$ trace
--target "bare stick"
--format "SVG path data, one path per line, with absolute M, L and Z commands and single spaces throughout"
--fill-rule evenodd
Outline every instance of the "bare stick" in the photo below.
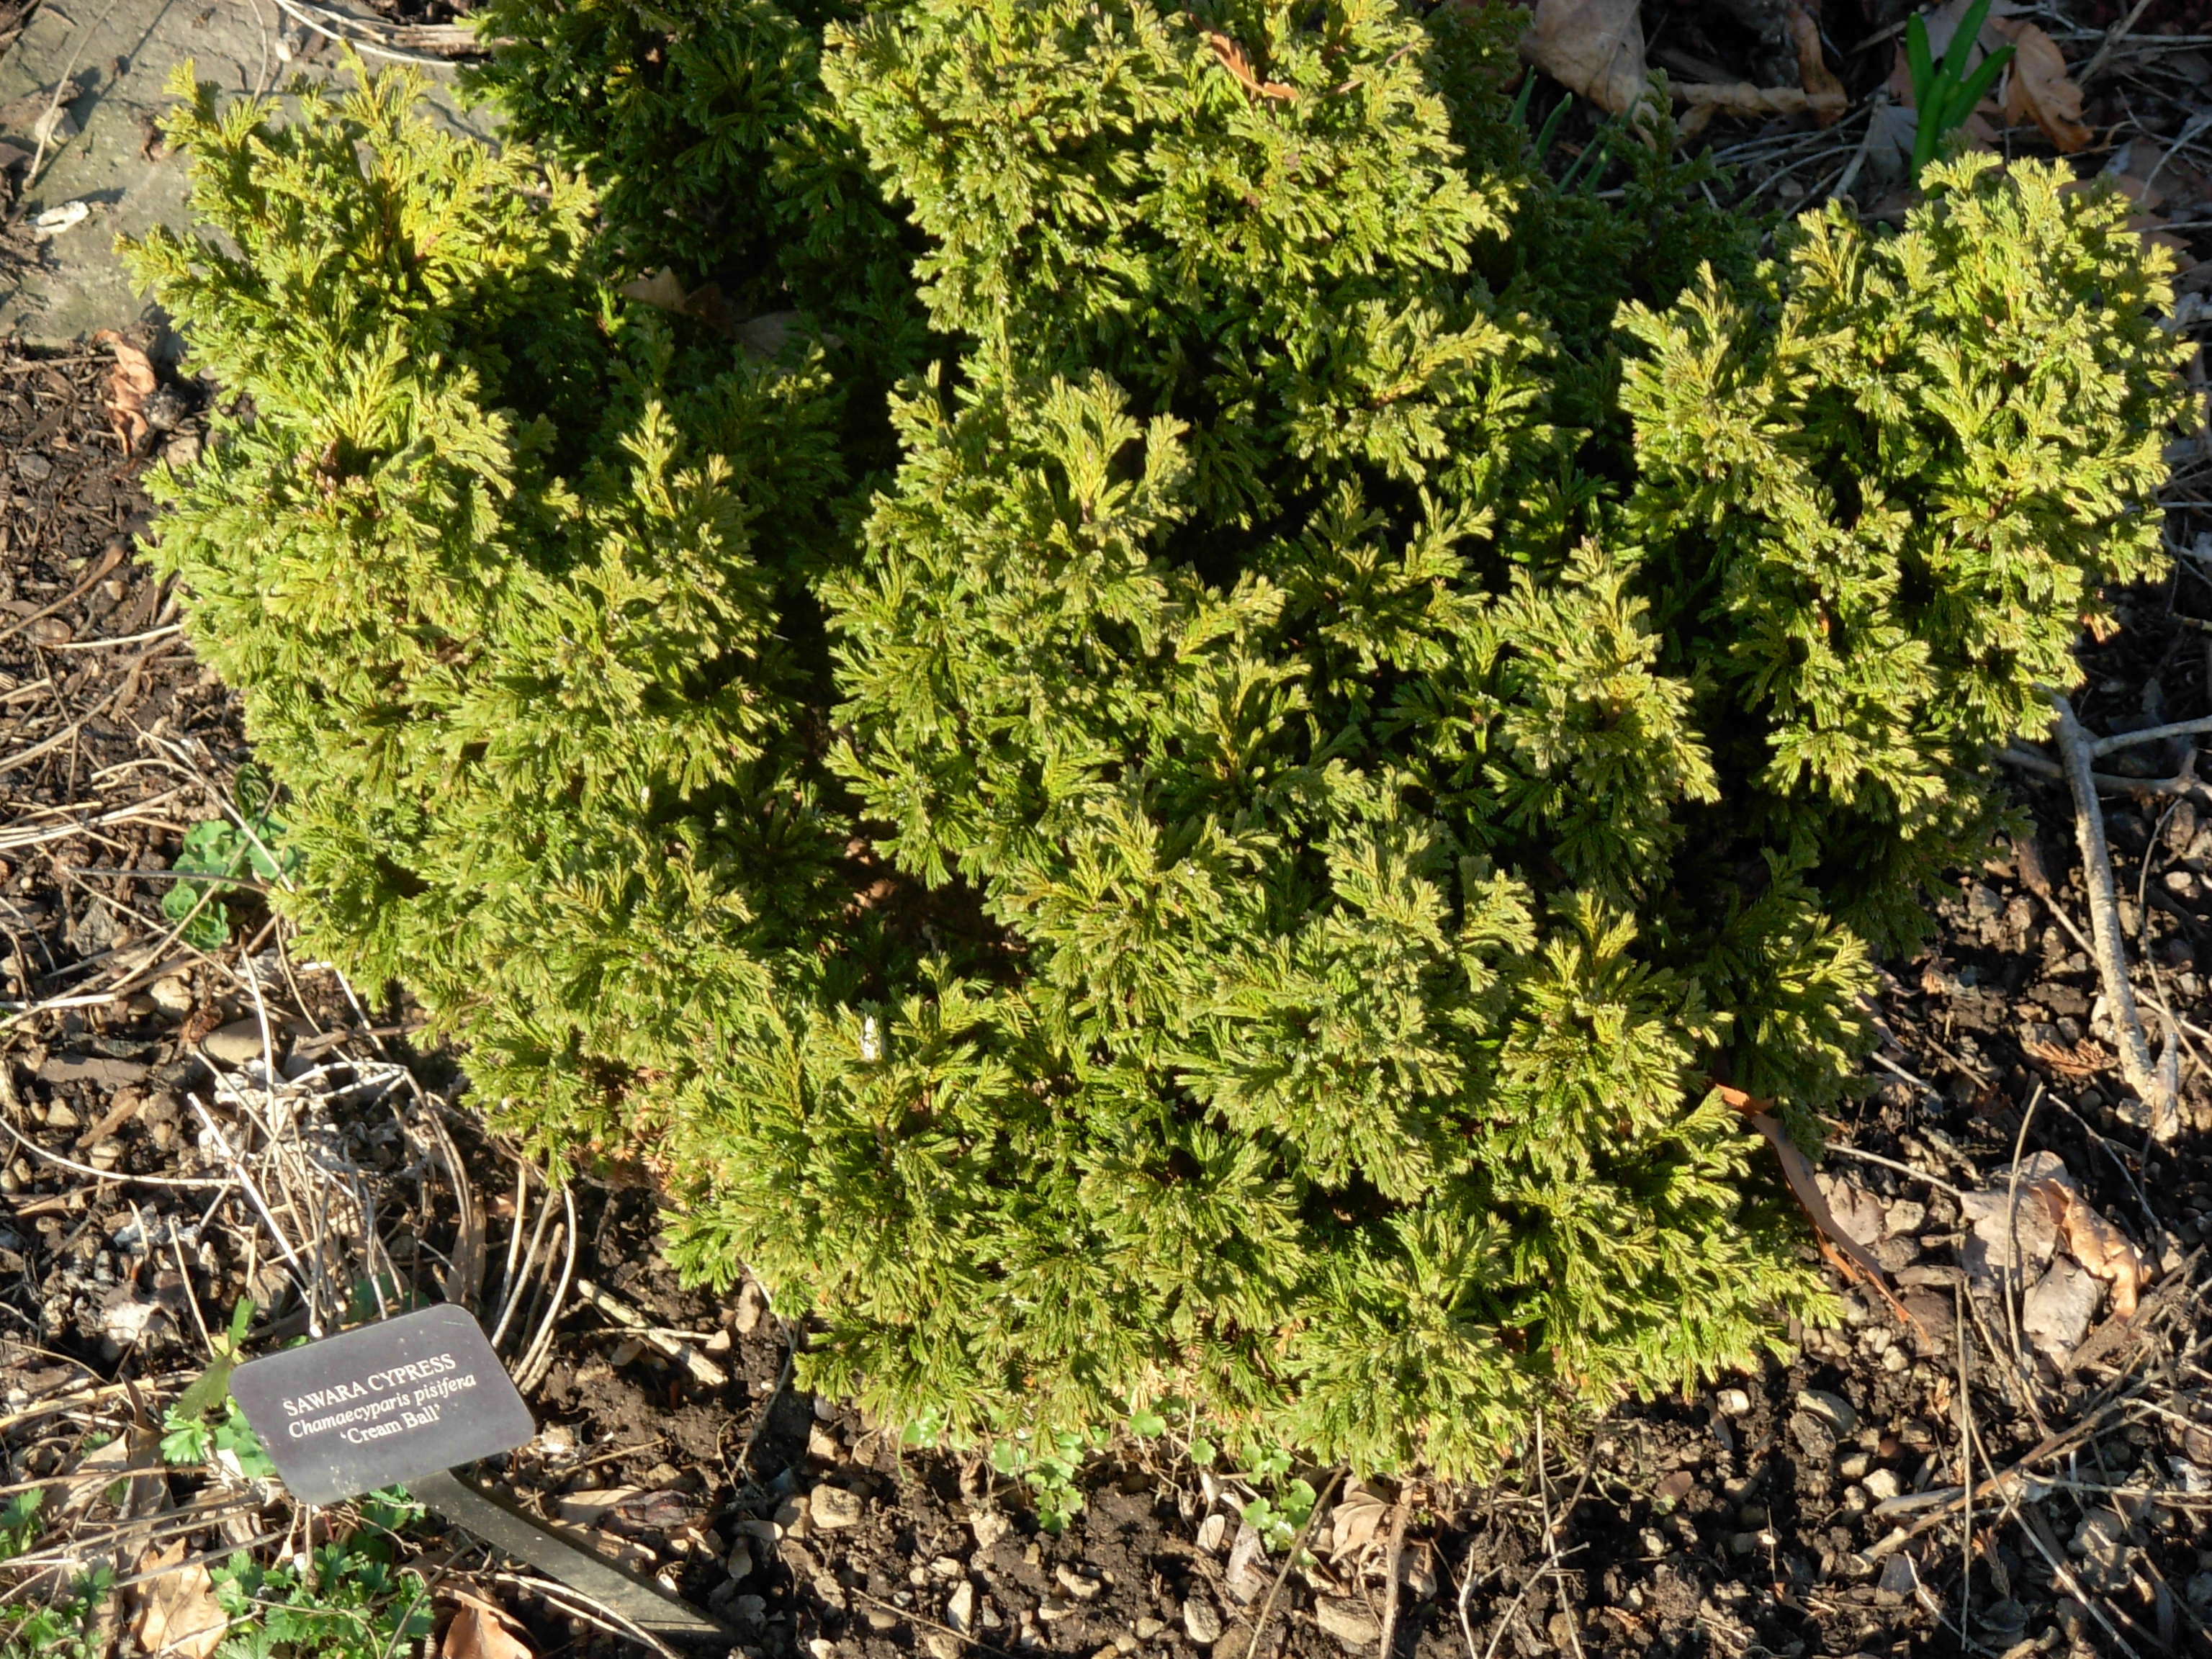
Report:
M 1960 1479 L 1964 1495 L 1964 1508 L 1960 1615 L 1960 1631 L 1962 1644 L 1970 1642 L 1972 1555 L 1974 1541 L 1972 1444 L 1973 1432 L 1969 1361 L 1969 1327 L 1962 1304 L 1957 1307 L 1954 1322 L 1958 1337 L 1958 1409 L 1961 1437 Z M 1963 1284 L 1954 1288 L 1957 1304 L 1963 1304 L 1966 1293 Z
M 2076 79 L 2076 84 L 2085 87 L 2101 70 L 2119 42 L 2125 38 L 2149 5 L 2151 0 L 2137 0 L 2125 17 L 2108 30 L 2089 63 Z
M 552 1204 L 553 1194 L 549 1186 L 541 1196 L 541 1211 L 522 1259 L 519 1275 L 511 1271 L 500 1312 L 489 1340 L 496 1348 L 515 1314 L 520 1311 L 528 1275 L 535 1267 L 544 1239 L 553 1218 Z M 510 1263 L 513 1260 L 513 1241 L 522 1234 L 522 1218 L 519 1212 L 510 1239 Z
M 2137 1659 L 2136 1650 L 2130 1644 L 2100 1602 L 2080 1582 L 2051 1541 L 2045 1538 L 2040 1517 L 2033 1510 L 2021 1510 L 2014 1515 L 2021 1530 L 2045 1560 L 2057 1581 L 2093 1616 L 2129 1659 Z
M 1381 1659 L 1390 1659 L 1395 1642 L 1401 1603 L 1400 1573 L 1405 1530 L 1411 1498 L 1410 1488 L 1402 1488 L 1393 1508 L 1386 1562 L 1386 1598 L 1379 1646 Z
M 2094 789 L 2104 793 L 2147 794 L 2183 797 L 2197 795 L 2206 788 L 2203 781 L 2183 775 L 2161 778 L 2137 778 L 2094 772 L 2090 775 Z M 2026 771 L 2056 781 L 2067 777 L 2066 769 L 2043 756 L 2014 745 L 1999 751 L 1996 758 Z
M 1295 1571 L 1317 1522 L 1331 1498 L 1345 1470 L 1334 1470 L 1292 1543 L 1285 1564 L 1272 1582 L 1244 1654 L 1244 1659 L 1255 1659 L 1267 1627 L 1277 1598 L 1291 1572 Z
M 2013 1363 L 2022 1384 L 2023 1399 L 2039 1431 L 2048 1433 L 2036 1400 L 2033 1367 L 2027 1360 L 2021 1344 L 2021 1309 L 2027 1286 L 2027 1265 L 2021 1245 L 2018 1224 L 2020 1172 L 2031 1123 L 2045 1091 L 2039 1082 L 2023 1111 L 2008 1177 L 2007 1218 L 2008 1263 L 1999 1285 Z
M 516 1374 L 518 1387 L 534 1389 L 550 1367 L 555 1328 L 565 1310 L 564 1305 L 575 1268 L 579 1234 L 573 1190 L 564 1183 L 561 1194 L 565 1210 L 566 1249 L 561 1274 L 537 1335 Z
M 2089 743 L 2088 750 L 2092 757 L 2099 757 L 2131 746 L 2171 738 L 2212 732 L 2212 717 L 2203 717 L 2189 720 L 2164 724 L 2095 739 Z
M 2108 847 L 2089 768 L 2090 742 L 2067 699 L 2055 692 L 2047 694 L 2057 713 L 2054 733 L 2064 758 L 2075 802 L 2077 835 L 2084 862 L 2097 963 L 2112 1012 L 2124 1078 L 2148 1109 L 2154 1139 L 2169 1139 L 2179 1127 L 2176 1036 L 2169 1030 L 2161 1058 L 2153 1060 L 2129 976 Z
M 1562 1577 L 1562 1565 L 1567 1554 L 1580 1551 L 1579 1544 L 1571 1551 L 1563 1551 L 1559 1546 L 1557 1523 L 1547 1496 L 1540 1496 L 1544 1523 L 1540 1542 L 1547 1553 L 1543 1567 L 1529 1576 L 1495 1628 L 1481 1659 L 1493 1659 L 1498 1648 L 1534 1589 L 1550 1577 Z M 1540 1409 L 1535 1419 L 1534 1443 L 1540 1495 L 1547 1493 L 1543 1421 Z M 1566 1506 L 1569 1516 L 1578 1504 L 1595 1469 L 1599 1447 L 1594 1445 L 1581 1477 Z M 1462 1599 L 1462 1626 L 1466 1626 L 1464 1588 Z M 1573 1643 L 1580 1654 L 1578 1633 Z M 1467 1583 L 1473 1583 L 1471 1571 Z
M 137 1175 L 125 1171 L 104 1171 L 75 1161 L 35 1144 L 1 1117 L 0 1127 L 27 1152 L 70 1172 L 92 1180 L 123 1183 L 133 1182 L 189 1190 L 228 1189 L 234 1183 L 229 1179 L 169 1177 Z
M 576 1297 L 599 1310 L 666 1356 L 682 1362 L 696 1380 L 708 1387 L 722 1387 L 730 1381 L 727 1372 L 687 1342 L 678 1340 L 657 1328 L 641 1310 L 586 1277 L 578 1276 L 573 1283 Z
M 306 3 L 306 0 L 276 0 L 277 6 L 302 27 L 341 45 L 349 46 L 367 55 L 427 67 L 442 67 L 441 58 L 404 51 L 381 41 L 410 37 L 413 44 L 441 52 L 445 57 L 483 55 L 490 42 L 479 40 L 465 26 L 422 25 L 392 32 L 365 21 Z M 362 31 L 358 33 L 338 32 L 333 23 Z
M 2050 1435 L 2003 1471 L 1996 1473 L 1948 1497 L 1910 1526 L 1899 1526 L 1865 1552 L 1870 1560 L 1879 1561 L 1913 1538 L 1922 1535 L 1971 1503 L 1988 1498 L 2003 1500 L 2030 1478 L 2027 1472 L 2036 1464 L 2080 1445 L 2122 1401 L 2110 1401 L 2072 1426 Z

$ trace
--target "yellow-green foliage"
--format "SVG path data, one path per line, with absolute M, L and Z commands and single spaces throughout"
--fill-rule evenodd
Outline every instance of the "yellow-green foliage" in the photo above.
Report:
M 2124 228 L 2124 205 L 2039 163 L 1939 167 L 1901 234 L 1818 216 L 1778 236 L 1704 205 L 1689 170 L 1626 143 L 1605 194 L 1542 179 L 1510 100 L 1510 33 L 1487 16 L 1376 0 L 925 0 L 792 9 L 732 0 L 670 20 L 639 0 L 496 0 L 495 87 L 518 123 L 502 157 L 430 135 L 392 80 L 277 130 L 262 109 L 179 117 L 210 239 L 150 239 L 140 267 L 242 407 L 195 472 L 162 477 L 161 562 L 185 579 L 195 643 L 239 686 L 309 854 L 303 915 L 338 960 L 410 984 L 465 1039 L 487 1106 L 554 1146 L 642 1145 L 670 1171 L 675 1259 L 716 1285 L 747 1264 L 816 1326 L 807 1380 L 952 1429 L 1100 1420 L 1158 1399 L 1357 1465 L 1476 1469 L 1545 1401 L 1674 1384 L 1747 1356 L 1825 1304 L 1759 1148 L 1712 1086 L 1725 1079 L 1803 1113 L 1836 1102 L 1864 1050 L 1868 952 L 1908 933 L 1929 875 L 1974 852 L 1996 807 L 1986 756 L 2033 714 L 2104 586 L 2152 570 L 2160 441 L 2180 409 L 2161 265 Z M 616 298 L 611 284 L 661 264 L 790 324 L 777 362 Z M 586 188 L 532 161 L 532 138 L 583 171 Z

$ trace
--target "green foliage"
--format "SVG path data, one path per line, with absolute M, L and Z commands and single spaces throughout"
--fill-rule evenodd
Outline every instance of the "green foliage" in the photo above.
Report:
M 1911 173 L 1917 179 L 1941 153 L 1944 140 L 1967 120 L 2014 53 L 2009 43 L 1986 53 L 1970 72 L 1967 66 L 1990 9 L 1990 0 L 1974 0 L 1957 22 L 1942 62 L 1935 60 L 1924 16 L 1916 11 L 1907 21 L 1907 62 L 1917 118 Z
M 1314 1486 L 1303 1478 L 1294 1478 L 1279 1486 L 1273 1498 L 1258 1495 L 1243 1505 L 1240 1517 L 1257 1533 L 1265 1549 L 1272 1554 L 1289 1550 L 1312 1515 L 1318 1497 Z
M 493 0 L 473 14 L 481 33 L 505 44 L 489 65 L 466 73 L 464 84 L 497 104 L 512 133 L 578 170 L 598 189 L 615 259 L 630 273 L 672 266 L 689 287 L 710 282 L 743 318 L 793 309 L 821 331 L 841 370 L 873 384 L 913 368 L 927 345 L 907 269 L 915 252 L 871 183 L 848 120 L 826 94 L 820 75 L 823 26 L 862 9 L 847 0 L 707 0 L 672 5 L 642 0 Z
M 1271 1537 L 1306 1503 L 1289 1458 L 1482 1469 L 1548 1404 L 1687 1382 L 1829 1311 L 1783 1194 L 1716 1082 L 1777 1097 L 1800 1126 L 1844 1094 L 1867 1044 L 1868 957 L 1922 924 L 1927 878 L 1974 852 L 1998 811 L 1987 752 L 2039 714 L 2103 586 L 2154 570 L 2160 441 L 2182 410 L 2162 264 L 2124 228 L 2124 205 L 2039 164 L 1942 166 L 1900 234 L 1813 215 L 1775 244 L 1704 203 L 1698 166 L 1617 141 L 1551 180 L 1511 91 L 1510 29 L 1486 9 L 1354 0 L 920 0 L 822 14 L 732 0 L 671 20 L 629 0 L 498 0 L 496 89 L 521 128 L 591 178 L 433 136 L 395 76 L 285 125 L 204 94 L 173 119 L 211 237 L 150 236 L 134 257 L 238 404 L 193 473 L 161 472 L 162 567 L 185 578 L 194 641 L 240 688 L 303 861 L 297 909 L 320 951 L 370 976 L 403 978 L 462 1037 L 485 1102 L 550 1147 L 641 1150 L 670 1180 L 672 1259 L 710 1285 L 756 1273 L 788 1316 L 814 1316 L 801 1380 L 860 1401 L 915 1444 L 983 1444 L 1063 1522 L 1095 1425 L 1183 1435 L 1194 1460 L 1246 1464 Z M 815 321 L 765 368 L 700 325 L 625 303 L 609 284 L 661 258 Z M 802 181 L 833 174 L 858 230 L 838 256 Z M 936 359 L 879 400 L 881 380 L 930 337 Z M 838 331 L 886 294 L 867 343 Z
M 112 1632 L 101 1622 L 101 1613 L 112 1591 L 113 1568 L 103 1565 L 79 1577 L 55 1601 L 40 1606 L 0 1607 L 0 1659 L 101 1659 L 111 1645 Z
M 219 949 L 228 939 L 231 920 L 222 901 L 242 876 L 268 883 L 289 882 L 299 872 L 298 854 L 285 843 L 286 826 L 273 816 L 274 787 L 256 768 L 241 768 L 237 787 L 239 817 L 204 820 L 186 831 L 172 868 L 180 878 L 163 897 L 163 913 L 171 922 L 181 925 L 180 939 L 204 951 Z
M 160 1448 L 164 1462 L 173 1465 L 195 1465 L 221 1462 L 240 1479 L 275 1479 L 276 1466 L 235 1401 L 225 1400 L 221 1419 L 210 1426 L 200 1412 L 186 1413 L 181 1401 L 165 1408 Z
M 473 1044 L 478 1086 L 525 1103 L 519 1121 L 628 1133 L 619 1076 L 665 1066 L 698 1035 L 701 994 L 765 995 L 770 957 L 827 926 L 817 872 L 842 844 L 800 768 L 801 701 L 777 619 L 777 591 L 819 547 L 839 474 L 815 368 L 748 368 L 605 289 L 581 250 L 590 198 L 570 177 L 435 133 L 410 112 L 417 83 L 393 76 L 334 102 L 310 93 L 296 123 L 274 128 L 267 105 L 198 92 L 169 118 L 173 139 L 192 150 L 198 210 L 228 241 L 153 233 L 131 256 L 191 335 L 198 361 L 251 403 L 216 419 L 212 455 L 185 477 L 160 468 L 151 487 L 168 506 L 156 558 L 191 587 L 193 642 L 242 691 L 261 760 L 289 783 L 288 844 L 298 852 L 311 936 L 370 980 L 401 978 Z
M 1056 1536 L 1084 1508 L 1084 1497 L 1075 1480 L 1086 1457 L 1106 1444 L 1106 1437 L 1096 1431 L 1061 1430 L 1040 1435 L 1024 1430 L 992 1440 L 987 1453 L 991 1468 L 1005 1478 L 1021 1480 L 1030 1490 L 1041 1529 Z
M 285 1562 L 264 1565 L 242 1552 L 210 1570 L 216 1599 L 234 1627 L 216 1650 L 216 1659 L 382 1659 L 428 1637 L 434 1626 L 430 1594 L 418 1573 L 395 1566 L 395 1534 L 421 1517 L 421 1508 L 386 1493 L 356 1500 L 361 1522 L 345 1536 L 316 1547 L 307 1571 Z
M 11 1494 L 0 1508 L 0 1561 L 24 1553 L 31 1546 L 44 1505 L 45 1489 L 35 1487 Z

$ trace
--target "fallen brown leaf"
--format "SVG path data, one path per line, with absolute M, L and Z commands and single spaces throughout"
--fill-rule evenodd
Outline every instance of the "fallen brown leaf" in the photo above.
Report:
M 620 295 L 661 309 L 679 313 L 684 310 L 688 295 L 671 268 L 664 267 L 653 275 L 635 279 L 617 289 Z
M 150 428 L 142 411 L 147 399 L 155 390 L 158 380 L 150 360 L 143 351 L 126 342 L 116 331 L 105 329 L 94 332 L 93 341 L 107 345 L 117 360 L 108 376 L 106 405 L 111 423 L 129 453 L 136 455 L 150 435 Z
M 520 1636 L 517 1625 L 502 1609 L 464 1592 L 447 1592 L 458 1607 L 447 1625 L 439 1650 L 441 1659 L 535 1659 L 532 1651 Z
M 1616 114 L 1627 112 L 1645 96 L 1648 72 L 1638 0 L 1537 0 L 1529 26 L 1518 43 L 1522 57 L 1558 82 Z
M 1355 1480 L 1347 1490 L 1346 1497 L 1330 1511 L 1331 1539 L 1329 1552 L 1332 1560 L 1340 1563 L 1371 1543 L 1392 1508 L 1389 1502 Z
M 1248 57 L 1239 44 L 1224 33 L 1209 30 L 1205 37 L 1217 58 L 1251 96 L 1285 101 L 1294 100 L 1299 96 L 1296 88 L 1284 83 L 1261 79 L 1251 69 Z
M 2081 87 L 2070 77 L 2063 52 L 2045 32 L 2031 21 L 1991 16 L 1982 31 L 1984 42 L 1993 33 L 2013 43 L 2015 55 L 2003 73 L 2002 113 L 2008 122 L 2032 121 L 2060 151 L 2069 154 L 2086 149 L 2094 135 L 2082 122 L 2083 96 Z
M 2140 1291 L 2152 1280 L 2154 1270 L 2138 1249 L 2114 1225 L 2065 1185 L 2053 1180 L 2034 1182 L 2034 1188 L 2063 1237 L 2068 1252 L 2092 1274 L 2110 1283 L 2114 1316 L 2124 1320 L 2132 1317 L 2137 1307 Z
M 186 1559 L 187 1540 L 179 1539 L 165 1547 L 149 1549 L 137 1562 L 137 1572 L 155 1574 L 135 1587 L 137 1609 L 132 1632 L 142 1653 L 171 1659 L 209 1659 L 228 1631 L 229 1620 L 215 1599 L 210 1576 L 200 1559 Z
M 1789 18 L 1798 58 L 1801 83 L 1819 125 L 1827 127 L 1839 118 L 1849 103 L 1844 86 L 1826 64 L 1818 23 L 1813 13 L 1802 3 L 1793 3 L 1790 9 Z

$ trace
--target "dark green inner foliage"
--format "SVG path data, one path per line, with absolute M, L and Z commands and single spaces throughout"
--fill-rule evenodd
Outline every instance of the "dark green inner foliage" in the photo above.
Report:
M 640 1150 L 667 1174 L 677 1261 L 714 1285 L 748 1267 L 815 1326 L 807 1381 L 953 1430 L 1097 1421 L 1173 1394 L 1218 1423 L 1362 1466 L 1478 1470 L 1541 1405 L 1678 1383 L 1748 1355 L 1826 1304 L 1721 1082 L 1778 1100 L 1802 1127 L 1850 1086 L 1868 1039 L 1869 954 L 1911 939 L 1932 876 L 1977 852 L 1998 812 L 1987 754 L 2037 714 L 2106 586 L 2154 570 L 2160 442 L 2181 407 L 2163 270 L 2112 198 L 2039 163 L 1939 166 L 1901 233 L 1827 209 L 1776 234 L 1707 205 L 1698 168 L 1623 135 L 1565 185 L 1534 165 L 1504 13 L 1382 0 L 910 0 L 895 5 L 492 0 L 484 27 L 511 41 L 481 80 L 511 119 L 501 152 L 434 134 L 396 76 L 277 123 L 204 88 L 173 118 L 210 238 L 149 237 L 137 265 L 234 401 L 198 467 L 161 476 L 161 563 L 185 580 L 194 643 L 242 692 L 307 862 L 295 909 L 318 946 L 368 979 L 404 981 L 460 1039 L 486 1108 L 556 1152 Z M 725 329 L 619 295 L 661 269 L 722 298 Z

